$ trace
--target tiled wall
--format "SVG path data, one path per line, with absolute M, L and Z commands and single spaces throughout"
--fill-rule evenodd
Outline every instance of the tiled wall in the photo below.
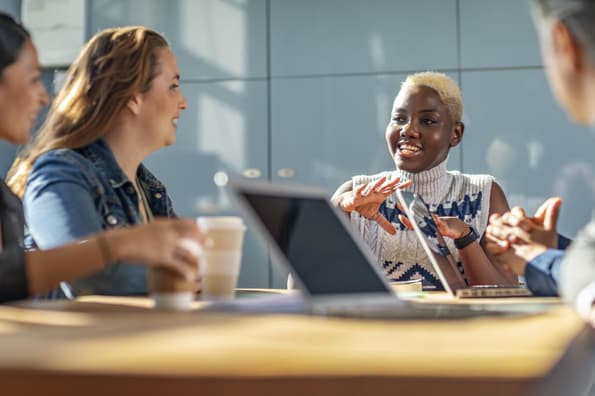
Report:
M 146 163 L 168 184 L 180 215 L 235 213 L 224 194 L 212 184 L 214 172 L 221 169 L 264 179 L 315 184 L 332 191 L 351 175 L 391 169 L 391 161 L 383 139 L 392 101 L 406 73 L 424 70 L 445 71 L 460 82 L 464 95 L 466 131 L 462 145 L 451 152 L 449 167 L 467 172 L 485 172 L 497 176 L 512 205 L 521 204 L 531 211 L 545 198 L 556 193 L 565 199 L 559 228 L 571 237 L 588 219 L 595 195 L 595 162 L 589 154 L 595 139 L 586 129 L 570 125 L 550 95 L 542 68 L 536 39 L 526 0 L 205 0 L 90 0 L 88 34 L 112 25 L 144 24 L 165 33 L 180 64 L 183 89 L 190 107 L 181 117 L 176 145 L 152 155 Z M 284 285 L 285 274 L 269 264 L 266 251 L 249 232 L 240 284 L 247 287 Z

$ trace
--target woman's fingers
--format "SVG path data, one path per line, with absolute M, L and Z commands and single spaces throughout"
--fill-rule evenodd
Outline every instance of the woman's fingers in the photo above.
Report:
M 202 246 L 205 242 L 205 236 L 200 230 L 195 221 L 190 219 L 157 219 L 147 227 L 154 227 L 157 238 L 161 239 L 162 246 L 159 248 L 164 249 L 165 259 L 170 270 L 177 273 L 187 279 L 192 281 L 197 280 L 199 269 L 198 255 Z M 160 265 L 160 263 L 155 264 Z
M 395 190 L 397 185 L 400 183 L 400 178 L 396 178 L 391 180 L 387 180 L 378 187 L 377 187 L 376 191 L 378 192 L 386 190 Z
M 510 244 L 506 241 L 502 241 L 506 243 L 500 243 L 499 240 L 491 239 L 486 239 L 485 248 L 488 253 L 488 254 L 496 256 L 501 254 L 509 250 Z
M 385 198 L 393 193 L 398 189 L 404 188 L 412 184 L 412 181 L 408 180 L 403 181 L 399 178 L 388 180 L 387 176 L 383 176 L 378 179 L 370 183 L 357 186 L 353 192 L 354 199 L 369 197 L 373 197 L 376 193 Z
M 197 224 L 196 221 L 189 219 L 168 219 L 164 221 L 167 221 L 178 232 L 181 237 L 191 238 L 197 240 L 200 244 L 204 244 L 205 240 L 205 235 L 202 233 Z M 161 219 L 156 221 L 162 221 Z
M 500 239 L 495 236 L 491 232 L 493 226 L 488 226 L 484 235 L 485 235 L 486 247 L 488 242 L 494 244 L 498 245 L 502 250 L 503 251 L 508 250 L 511 246 L 510 242 L 508 240 L 504 239 Z
M 357 186 L 353 193 L 354 197 L 357 198 L 362 197 L 363 195 L 363 191 L 367 188 L 367 184 L 364 184 Z
M 548 204 L 545 211 L 543 218 L 543 226 L 545 230 L 554 232 L 556 231 L 560 208 L 562 203 L 562 199 L 558 197 L 554 197 L 545 202 L 549 203 Z
M 445 235 L 448 234 L 449 229 L 448 225 L 444 222 L 443 222 L 439 216 L 435 214 L 431 214 L 432 218 L 434 221 L 441 235 Z
M 401 214 L 399 214 L 398 217 L 399 221 L 409 230 L 413 230 L 413 227 L 409 219 L 405 215 Z
M 372 191 L 376 191 L 377 188 L 383 185 L 383 184 L 386 180 L 386 176 L 383 176 L 374 182 L 368 183 L 365 189 L 362 194 L 364 196 L 368 196 Z
M 170 268 L 186 279 L 190 281 L 196 281 L 198 278 L 199 270 L 198 259 L 192 254 L 188 252 L 181 248 L 180 248 L 175 251 L 174 256 L 171 261 L 172 266 Z
M 200 245 L 193 240 L 188 238 L 184 238 L 179 240 L 172 253 L 172 264 L 174 265 L 173 269 L 177 271 L 188 280 L 192 280 L 193 281 L 197 279 L 199 275 L 199 258 L 201 251 Z
M 493 225 L 497 225 L 501 224 L 501 215 L 498 213 L 493 213 L 493 214 L 489 216 L 489 224 Z
M 441 235 L 447 237 L 454 239 L 459 238 L 465 235 L 469 232 L 469 226 L 457 217 L 449 216 L 439 216 L 436 214 L 432 214 L 432 217 Z
M 400 181 L 400 179 L 396 178 L 389 183 L 384 185 L 380 187 L 382 189 L 381 192 L 387 194 L 391 194 L 395 192 L 397 190 L 405 188 L 411 185 L 412 181 L 410 180 Z
M 553 210 L 558 210 L 563 200 L 559 197 L 551 197 L 544 201 L 535 213 L 534 218 L 542 224 L 546 222 L 547 213 Z M 557 220 L 557 212 L 556 216 L 555 220 Z
M 375 221 L 377 224 L 387 232 L 392 235 L 396 234 L 396 230 L 394 226 L 379 212 L 376 212 L 371 218 L 371 220 Z
M 500 240 L 507 240 L 508 233 L 506 231 L 506 227 L 500 225 L 494 224 L 490 224 L 486 229 L 486 231 L 492 238 Z
M 507 213 L 502 214 L 501 219 L 502 223 L 509 226 L 517 226 L 519 222 L 519 219 L 510 212 L 505 212 Z
M 526 231 L 530 231 L 534 229 L 535 225 L 526 215 L 523 209 L 518 207 L 515 207 L 509 212 L 504 213 L 501 218 L 502 223 L 509 226 L 515 227 L 519 227 Z
M 507 241 L 510 243 L 518 243 L 529 240 L 528 234 L 523 230 L 518 227 L 512 227 L 504 225 L 495 225 L 491 224 L 486 229 L 487 233 L 494 239 L 502 241 Z
M 510 210 L 510 213 L 515 216 L 518 220 L 528 219 L 524 209 L 520 207 L 516 206 Z

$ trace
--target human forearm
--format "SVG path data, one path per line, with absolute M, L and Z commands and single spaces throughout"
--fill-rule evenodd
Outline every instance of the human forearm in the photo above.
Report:
M 198 258 L 195 253 L 180 244 L 182 239 L 190 239 L 199 244 L 204 242 L 204 237 L 193 220 L 185 219 L 156 219 L 150 225 L 112 230 L 92 236 L 88 240 L 45 251 L 31 251 L 26 253 L 25 262 L 29 283 L 30 294 L 42 293 L 54 287 L 61 281 L 68 281 L 102 269 L 113 262 L 121 260 L 139 261 L 148 266 L 157 266 L 166 268 L 189 280 L 195 280 L 198 269 Z
M 432 215 L 440 233 L 445 237 L 452 238 L 457 246 L 462 265 L 465 272 L 466 279 L 470 285 L 503 284 L 517 284 L 516 276 L 502 273 L 490 260 L 486 254 L 484 248 L 478 239 L 470 242 L 469 237 L 477 236 L 470 226 L 457 217 L 441 217 Z
M 352 183 L 350 180 L 345 182 L 337 189 L 333 195 L 330 200 L 331 204 L 336 207 L 341 208 L 341 201 L 343 197 L 344 194 L 352 191 Z
M 198 270 L 197 255 L 179 244 L 182 239 L 193 239 L 196 243 L 203 242 L 204 238 L 194 220 L 180 219 L 156 219 L 152 224 L 137 227 L 116 229 L 97 234 L 83 241 L 44 251 L 34 251 L 26 252 L 25 262 L 29 283 L 29 293 L 33 295 L 45 292 L 56 286 L 59 282 L 72 280 L 100 270 L 116 261 L 124 260 L 137 261 L 149 266 L 158 266 L 167 268 L 190 280 L 194 280 Z
M 39 250 L 29 251 L 25 253 L 26 270 L 29 281 L 29 295 L 37 295 L 46 292 L 57 286 L 62 281 L 69 281 L 103 269 L 111 261 L 109 255 L 113 254 L 115 259 L 119 255 L 118 250 L 113 247 L 112 237 L 105 235 L 104 240 L 108 253 L 103 252 L 97 236 L 77 243 L 72 243 L 61 247 L 48 250 Z
M 476 241 L 464 248 L 459 250 L 461 260 L 465 273 L 467 279 L 470 285 L 508 284 L 518 284 L 515 274 L 504 274 L 494 266 L 485 253 L 480 244 Z

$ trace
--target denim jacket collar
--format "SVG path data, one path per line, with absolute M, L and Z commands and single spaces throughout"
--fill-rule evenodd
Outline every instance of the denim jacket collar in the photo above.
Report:
M 117 188 L 131 182 L 118 164 L 112 151 L 106 140 L 102 138 L 87 146 L 76 150 L 90 160 L 99 172 L 107 176 L 112 187 Z M 149 171 L 148 171 L 141 162 L 137 171 L 137 176 L 142 185 L 151 192 L 156 192 L 164 195 L 165 191 L 165 186 Z

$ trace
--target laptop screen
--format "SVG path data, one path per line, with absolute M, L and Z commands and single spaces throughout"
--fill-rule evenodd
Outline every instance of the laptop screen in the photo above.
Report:
M 320 295 L 366 293 L 389 293 L 388 286 L 371 266 L 366 256 L 361 250 L 325 198 L 310 197 L 278 196 L 271 194 L 242 191 L 238 191 L 245 199 L 268 231 L 280 250 L 287 260 L 303 285 L 311 295 Z

